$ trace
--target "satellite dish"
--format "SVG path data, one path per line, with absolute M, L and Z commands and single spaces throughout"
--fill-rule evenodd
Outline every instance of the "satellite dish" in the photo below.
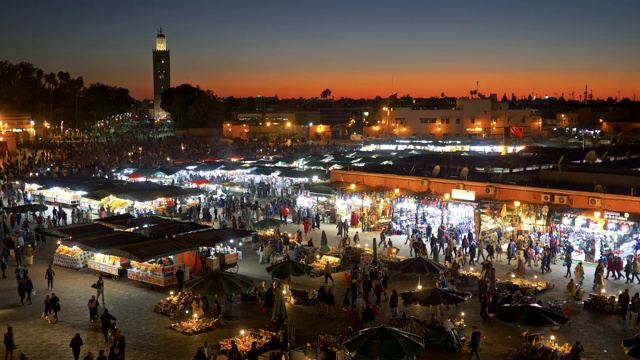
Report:
M 604 189 L 602 185 L 598 184 L 597 183 L 594 187 L 594 192 L 603 193 L 604 191 Z
M 461 171 L 459 175 L 459 178 L 464 180 L 466 181 L 468 176 L 469 170 L 467 167 L 464 167 Z
M 599 158 L 600 161 L 604 161 L 604 160 L 606 157 L 608 153 L 608 151 L 604 151 L 606 152 Z
M 590 150 L 585 156 L 585 157 L 584 161 L 592 163 L 596 161 L 598 158 L 597 154 L 594 150 Z
M 438 177 L 440 170 L 441 169 L 439 165 L 436 165 L 433 169 L 432 173 L 432 177 Z

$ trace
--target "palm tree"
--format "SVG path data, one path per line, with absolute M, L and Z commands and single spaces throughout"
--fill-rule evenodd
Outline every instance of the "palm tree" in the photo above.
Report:
M 320 97 L 325 100 L 326 100 L 330 97 L 332 93 L 330 89 L 327 88 L 321 92 Z

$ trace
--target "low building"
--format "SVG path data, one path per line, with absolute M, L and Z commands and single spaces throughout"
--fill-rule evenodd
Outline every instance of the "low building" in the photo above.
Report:
M 536 109 L 511 109 L 508 102 L 497 102 L 490 99 L 456 99 L 455 107 L 447 108 L 429 108 L 418 105 L 409 107 L 383 108 L 382 117 L 377 123 L 365 128 L 365 136 L 377 138 L 404 138 L 446 140 L 481 139 L 500 139 L 508 137 L 512 134 L 521 134 L 520 137 L 538 137 L 542 131 L 542 116 Z

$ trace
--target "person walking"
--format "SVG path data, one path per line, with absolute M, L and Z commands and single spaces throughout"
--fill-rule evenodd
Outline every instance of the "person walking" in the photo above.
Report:
M 332 282 L 333 285 L 334 281 L 334 280 L 332 276 L 332 269 L 331 265 L 329 261 L 327 261 L 324 269 L 325 283 L 326 284 L 328 283 L 328 279 L 330 279 Z
M 621 293 L 618 297 L 618 301 L 620 308 L 619 319 L 622 320 L 626 320 L 626 316 L 629 306 L 630 300 L 630 296 L 629 289 L 625 289 L 625 291 Z
M 640 265 L 637 259 L 634 259 L 633 263 L 633 267 L 631 280 L 630 283 L 634 283 L 634 279 L 638 279 L 638 283 L 640 283 L 640 275 L 639 277 L 640 269 Z M 4 277 L 4 272 L 3 274 L 3 279 Z
M 44 305 L 45 305 L 44 309 L 43 316 L 49 323 L 50 324 L 51 323 L 50 319 L 51 307 L 50 300 L 50 296 L 48 295 L 46 295 L 44 301 Z
M 570 278 L 572 277 L 571 270 L 572 260 L 571 256 L 571 252 L 567 251 L 568 252 L 565 252 L 564 264 L 566 267 L 567 268 L 566 273 L 564 277 L 567 278 L 567 277 Z
M 29 267 L 33 265 L 34 252 L 33 248 L 30 243 L 29 245 L 27 245 L 25 252 L 26 263 L 26 267 Z
M 396 290 L 397 289 L 393 289 L 392 293 L 389 299 L 389 304 L 391 311 L 392 318 L 395 320 L 396 319 L 399 312 L 398 308 L 399 300 L 398 294 Z
M 583 285 L 584 277 L 584 269 L 581 261 L 576 266 L 574 270 L 574 274 L 577 285 L 578 284 L 582 286 Z
M 48 265 L 48 267 L 46 271 L 45 272 L 45 279 L 47 279 L 47 289 L 53 291 L 53 287 L 55 274 L 55 271 L 53 270 L 51 265 Z
M 472 359 L 473 355 L 475 354 L 477 360 L 481 360 L 480 359 L 478 351 L 480 346 L 481 338 L 481 333 L 475 325 L 471 328 L 473 328 L 473 332 L 472 332 L 470 345 L 471 351 L 470 355 L 468 359 Z
M 90 318 L 90 320 L 92 323 L 97 319 L 98 315 L 98 308 L 100 304 L 99 303 L 94 294 L 88 302 L 88 306 Z
M 571 359 L 574 360 L 581 360 L 582 358 L 582 353 L 584 352 L 584 348 L 583 347 L 579 341 L 576 341 L 576 342 L 572 347 L 570 351 Z
M 76 333 L 74 337 L 71 340 L 69 346 L 71 347 L 73 356 L 75 360 L 79 360 L 80 352 L 81 352 L 81 348 L 83 345 L 83 341 L 81 338 L 79 333 Z
M 104 336 L 104 342 L 108 342 L 109 340 L 109 329 L 111 326 L 111 321 L 116 321 L 116 318 L 108 312 L 108 309 L 104 309 L 104 313 L 101 316 L 101 326 L 102 332 Z
M 20 297 L 20 301 L 23 306 L 26 293 L 26 288 L 25 279 L 20 279 L 20 280 L 18 283 L 17 290 Z
M 13 360 L 13 353 L 16 346 L 14 336 L 13 329 L 10 325 L 7 329 L 7 333 L 4 334 L 3 342 L 5 347 L 5 355 L 4 359 L 7 360 Z
M 28 303 L 28 304 L 32 304 L 32 297 L 34 290 L 34 286 L 29 276 L 26 276 L 25 281 L 25 290 Z
M 52 293 L 49 302 L 52 312 L 53 310 L 55 321 L 58 322 L 58 313 L 60 310 L 60 299 L 54 294 L 56 293 Z
M 96 283 L 95 282 L 95 287 L 97 292 L 96 297 L 96 299 L 100 299 L 100 296 L 102 296 L 102 300 L 103 304 L 105 304 L 104 295 L 104 282 L 102 276 L 99 276 L 99 277 Z

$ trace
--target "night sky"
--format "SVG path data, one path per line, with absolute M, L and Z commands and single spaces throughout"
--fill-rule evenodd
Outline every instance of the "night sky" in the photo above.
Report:
M 316 97 L 325 88 L 331 89 L 334 97 L 370 98 L 398 93 L 419 97 L 468 95 L 479 79 L 481 93 L 551 96 L 575 92 L 575 100 L 588 84 L 595 98 L 634 96 L 634 91 L 640 91 L 640 1 L 632 0 L 458 1 L 241 1 L 25 1 L 4 2 L 0 16 L 0 60 L 27 61 L 47 72 L 69 71 L 73 77 L 83 76 L 86 83 L 100 82 L 129 88 L 134 97 L 139 99 L 152 97 L 152 56 L 157 28 L 163 28 L 171 54 L 172 86 L 187 83 L 209 89 L 222 96 L 243 96 Z

